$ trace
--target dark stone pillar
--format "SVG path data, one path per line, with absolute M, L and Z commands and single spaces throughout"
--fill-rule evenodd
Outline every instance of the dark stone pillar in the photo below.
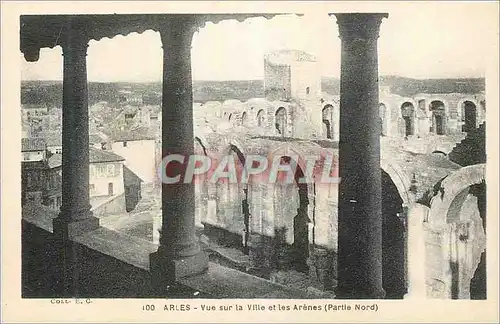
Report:
M 53 222 L 54 232 L 62 233 L 66 238 L 99 228 L 99 219 L 92 216 L 89 194 L 89 125 L 88 102 L 86 59 L 88 43 L 88 39 L 82 26 L 69 22 L 66 27 L 61 43 L 63 51 L 63 104 L 62 127 L 62 203 L 60 215 Z
M 191 65 L 191 44 L 193 35 L 197 27 L 195 17 L 191 15 L 169 15 L 164 18 L 160 25 L 160 33 L 163 46 L 163 87 L 162 110 L 162 157 L 174 154 L 184 155 L 186 165 L 190 155 L 194 154 L 193 111 L 193 103 Z M 202 251 L 195 233 L 195 186 L 193 182 L 184 184 L 184 167 L 174 164 L 178 162 L 172 162 L 168 165 L 167 174 L 170 178 L 181 174 L 180 182 L 171 184 L 167 183 L 162 183 L 162 226 L 158 251 L 150 255 L 151 269 L 154 283 L 160 293 L 179 278 L 200 273 L 208 269 L 208 255 Z
M 379 110 L 377 40 L 381 21 L 388 14 L 372 13 L 344 13 L 336 14 L 340 37 L 342 41 L 341 63 L 339 173 L 341 180 L 339 187 L 338 228 L 338 285 L 335 293 L 339 299 L 376 299 L 385 297 L 382 285 L 382 232 L 380 150 L 380 135 Z

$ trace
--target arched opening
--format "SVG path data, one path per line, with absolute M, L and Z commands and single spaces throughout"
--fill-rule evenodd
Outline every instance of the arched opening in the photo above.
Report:
M 248 116 L 246 112 L 243 112 L 241 119 L 242 120 L 242 124 L 243 126 L 247 126 L 248 118 Z
M 448 155 L 444 152 L 439 150 L 436 150 L 431 153 L 434 155 L 446 157 Z
M 283 137 L 287 136 L 287 113 L 285 108 L 283 107 L 279 107 L 275 114 L 275 127 L 278 133 L 279 134 Z
M 431 132 L 432 132 L 438 135 L 444 135 L 446 132 L 446 121 L 445 106 L 443 102 L 438 100 L 437 100 L 430 102 L 430 109 L 432 112 L 432 117 Z
M 322 113 L 323 129 L 323 133 L 326 138 L 331 139 L 334 137 L 332 136 L 333 130 L 333 106 L 331 105 L 327 105 L 323 108 Z
M 229 196 L 232 202 L 232 210 L 233 214 L 232 221 L 231 219 L 233 231 L 241 235 L 241 243 L 242 249 L 245 254 L 248 254 L 248 243 L 250 231 L 249 228 L 249 218 L 250 216 L 249 211 L 250 209 L 248 203 L 248 189 L 246 185 L 241 182 L 241 176 L 245 163 L 245 158 L 239 148 L 231 144 L 230 147 L 230 152 L 232 155 L 235 162 L 237 179 L 236 183 L 231 183 L 229 186 L 231 192 Z
M 221 158 L 227 159 L 228 165 L 224 168 L 224 172 L 229 172 L 230 176 L 234 170 L 235 178 L 219 178 L 215 184 L 216 194 L 217 199 L 216 212 L 217 224 L 205 225 L 206 235 L 210 237 L 220 246 L 227 248 L 236 249 L 248 254 L 249 227 L 250 209 L 248 205 L 248 187 L 240 181 L 245 162 L 245 157 L 239 148 L 231 144 L 221 156 Z
M 388 117 L 386 113 L 387 109 L 386 105 L 382 103 L 380 103 L 379 106 L 379 111 L 380 125 L 381 123 L 380 130 L 380 134 L 383 136 L 387 136 L 387 117 Z
M 262 109 L 258 111 L 257 116 L 257 125 L 260 127 L 264 127 L 265 117 L 264 110 Z
M 383 218 L 382 237 L 382 263 L 383 271 L 382 280 L 387 299 L 402 299 L 407 290 L 406 283 L 406 243 L 405 238 L 406 226 L 404 222 L 404 216 L 403 201 L 396 186 L 390 177 L 385 171 L 381 170 L 382 176 L 382 214 Z
M 476 106 L 473 102 L 469 101 L 465 101 L 462 105 L 462 120 L 464 124 L 463 125 L 462 131 L 465 132 L 470 132 L 476 129 L 477 115 L 477 111 Z
M 310 87 L 306 87 L 306 95 L 309 95 L 310 93 Z
M 486 257 L 486 251 L 484 251 L 481 256 L 480 262 L 471 280 L 470 285 L 470 298 L 476 300 L 483 300 L 487 299 L 487 286 Z M 477 205 L 480 217 L 481 217 L 484 230 L 486 233 L 486 186 L 485 182 L 481 182 L 483 183 L 471 186 L 470 193 L 477 198 Z
M 413 104 L 409 102 L 406 102 L 402 104 L 401 108 L 401 112 L 403 120 L 403 132 L 404 136 L 409 136 L 414 135 L 414 128 L 415 110 Z
M 275 211 L 276 225 L 275 237 L 276 245 L 276 263 L 279 270 L 288 269 L 304 273 L 308 273 L 309 269 L 307 262 L 309 255 L 309 226 L 310 220 L 307 213 L 309 201 L 307 184 L 298 181 L 305 176 L 299 165 L 295 166 L 295 162 L 288 156 L 281 156 L 281 164 L 291 164 L 292 170 L 295 168 L 294 180 L 291 184 L 279 177 L 275 185 L 275 202 L 277 207 Z
M 451 279 L 451 299 L 486 299 L 486 251 L 482 252 L 478 264 L 474 264 L 475 255 L 469 255 L 471 250 L 467 246 L 474 245 L 478 242 L 469 242 L 475 239 L 478 235 L 477 231 L 486 232 L 486 186 L 484 182 L 472 185 L 460 191 L 453 199 L 446 215 L 446 223 L 456 223 L 455 232 L 451 244 L 455 245 L 450 259 Z M 474 272 L 470 277 L 464 276 L 468 269 L 475 267 Z M 473 227 L 469 221 L 478 219 L 480 223 Z

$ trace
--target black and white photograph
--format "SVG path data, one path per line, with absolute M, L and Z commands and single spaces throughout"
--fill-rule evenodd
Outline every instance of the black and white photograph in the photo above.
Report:
M 390 310 L 417 302 L 439 305 L 453 300 L 476 301 L 478 315 L 463 317 L 498 321 L 498 191 L 498 136 L 498 62 L 498 28 L 498 2 L 429 2 L 359 3 L 274 3 L 213 2 L 211 12 L 193 2 L 182 10 L 165 2 L 156 10 L 148 9 L 156 2 L 122 2 L 100 11 L 98 0 L 93 8 L 66 4 L 69 10 L 39 10 L 18 6 L 9 20 L 18 25 L 1 32 L 14 40 L 8 51 L 16 62 L 13 83 L 2 74 L 2 256 L 7 253 L 20 264 L 16 280 L 7 279 L 21 302 L 40 302 L 47 312 L 82 303 L 77 314 L 88 312 L 101 301 L 114 300 L 116 307 L 164 316 L 199 316 L 198 321 L 211 321 L 227 313 L 239 321 L 281 313 L 281 319 L 303 321 L 338 321 L 341 315 L 389 314 Z M 121 306 L 120 301 L 137 300 L 137 306 Z M 2 70 L 9 64 L 2 45 Z M 15 188 L 6 194 L 9 179 Z

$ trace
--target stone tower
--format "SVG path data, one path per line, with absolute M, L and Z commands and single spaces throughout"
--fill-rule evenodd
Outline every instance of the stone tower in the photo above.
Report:
M 322 125 L 322 118 L 320 98 L 321 98 L 321 78 L 317 62 L 314 56 L 306 52 L 295 50 L 282 50 L 266 54 L 264 60 L 264 86 L 266 99 L 273 101 L 282 101 L 291 103 L 289 111 L 287 113 L 292 129 L 292 136 L 298 138 L 317 138 L 321 137 Z

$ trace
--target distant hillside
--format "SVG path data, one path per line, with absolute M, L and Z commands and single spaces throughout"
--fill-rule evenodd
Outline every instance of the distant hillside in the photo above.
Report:
M 485 78 L 455 79 L 424 79 L 420 80 L 395 76 L 380 76 L 380 86 L 390 86 L 391 92 L 404 96 L 412 96 L 418 93 L 477 93 L 485 89 Z M 233 99 L 246 100 L 251 98 L 264 96 L 264 80 L 244 80 L 240 81 L 193 81 L 194 102 L 223 101 L 227 99 Z M 89 82 L 89 105 L 101 101 L 118 102 L 118 91 L 127 86 L 136 93 L 143 95 L 144 101 L 150 104 L 161 104 L 161 83 L 109 83 Z M 23 81 L 21 87 L 21 104 L 31 104 L 62 107 L 62 81 Z M 340 79 L 324 77 L 322 81 L 322 91 L 334 95 L 338 95 L 340 88 Z
M 392 93 L 409 97 L 419 93 L 465 93 L 469 94 L 474 93 L 479 93 L 485 89 L 485 78 L 453 79 L 414 79 L 396 76 L 381 76 L 379 82 L 381 86 L 389 86 Z M 335 78 L 322 77 L 322 91 L 334 95 L 338 95 L 340 91 L 340 80 Z
M 418 93 L 464 93 L 469 94 L 478 93 L 485 90 L 485 78 L 447 79 L 413 79 L 396 76 L 384 76 L 380 78 L 381 85 L 389 85 L 391 88 L 391 92 L 403 96 L 412 96 Z
M 193 88 L 194 102 L 219 101 L 223 101 L 227 99 L 232 99 L 247 100 L 251 98 L 264 96 L 264 88 L 262 80 L 242 81 L 194 81 Z M 88 86 L 89 88 L 89 104 L 91 105 L 99 101 L 118 102 L 118 91 L 125 87 L 129 87 L 135 92 L 142 95 L 146 100 L 148 104 L 161 104 L 161 83 L 108 83 L 90 82 Z M 23 81 L 21 87 L 21 103 L 53 106 L 62 107 L 62 81 Z

